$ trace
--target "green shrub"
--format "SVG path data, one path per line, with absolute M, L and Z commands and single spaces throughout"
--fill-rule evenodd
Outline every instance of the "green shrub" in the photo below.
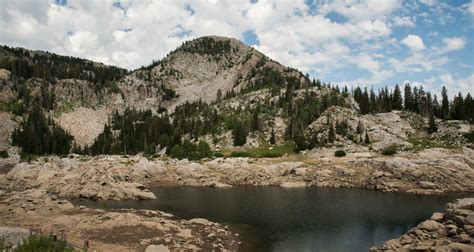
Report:
M 8 158 L 9 156 L 8 152 L 5 150 L 0 150 L 0 158 Z
M 474 132 L 468 132 L 470 133 L 465 133 L 463 136 L 466 138 L 468 143 L 474 143 Z
M 18 252 L 27 252 L 31 251 L 44 252 L 62 252 L 75 251 L 67 243 L 65 240 L 57 240 L 56 236 L 50 235 L 43 235 L 33 234 L 28 237 L 15 251 Z
M 224 157 L 224 154 L 221 152 L 214 152 L 214 157 L 219 158 L 220 157 Z
M 249 153 L 245 151 L 234 151 L 232 152 L 231 152 L 230 156 L 233 157 L 249 157 L 251 156 L 250 153 Z
M 338 150 L 336 151 L 335 152 L 335 157 L 342 157 L 346 156 L 346 152 L 343 150 Z
M 391 156 L 396 154 L 397 153 L 397 149 L 398 149 L 396 145 L 391 145 L 387 147 L 382 150 L 382 154 L 385 155 Z

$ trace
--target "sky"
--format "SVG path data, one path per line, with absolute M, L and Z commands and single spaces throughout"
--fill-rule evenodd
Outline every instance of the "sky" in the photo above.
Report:
M 452 95 L 458 92 L 474 94 L 474 0 L 453 0 L 449 1 L 433 0 L 408 1 L 396 0 L 330 0 L 292 0 L 274 1 L 270 0 L 230 1 L 206 0 L 121 0 L 114 1 L 92 0 L 0 0 L 0 44 L 31 49 L 45 50 L 59 54 L 85 58 L 132 70 L 160 59 L 187 40 L 206 35 L 217 35 L 237 38 L 283 64 L 298 69 L 314 78 L 340 85 L 372 86 L 376 89 L 386 85 L 390 87 L 407 82 L 422 86 L 427 90 L 437 94 L 444 84 Z

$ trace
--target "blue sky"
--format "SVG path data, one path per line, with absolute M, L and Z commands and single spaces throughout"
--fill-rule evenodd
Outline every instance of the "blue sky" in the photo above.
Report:
M 217 35 L 235 37 L 254 47 L 283 64 L 294 67 L 324 81 L 345 85 L 388 86 L 408 82 L 423 86 L 428 90 L 438 93 L 442 85 L 446 85 L 451 95 L 458 91 L 474 93 L 474 3 L 470 0 L 441 1 L 437 0 L 404 1 L 400 0 L 361 0 L 357 1 L 329 0 L 262 1 L 174 0 L 116 0 L 112 1 L 74 0 L 3 0 L 0 12 L 0 43 L 12 46 L 19 46 L 86 58 L 130 69 L 149 64 L 154 59 L 160 59 L 186 40 L 206 35 Z

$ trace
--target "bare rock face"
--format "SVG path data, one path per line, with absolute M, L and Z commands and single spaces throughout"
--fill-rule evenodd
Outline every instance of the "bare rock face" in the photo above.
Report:
M 78 107 L 72 111 L 63 113 L 59 116 L 58 121 L 61 127 L 62 127 L 72 135 L 74 136 L 74 139 L 79 146 L 92 145 L 95 139 L 103 130 L 105 124 L 107 123 L 108 117 L 107 113 L 104 108 L 99 109 L 95 109 L 82 107 Z
M 76 198 L 84 198 L 96 200 L 142 199 L 154 199 L 157 197 L 145 187 L 139 180 L 144 176 L 134 176 L 136 175 L 133 165 L 134 161 L 127 160 L 116 157 L 98 158 L 87 160 L 82 160 L 66 158 L 60 159 L 53 157 L 49 159 L 36 161 L 30 164 L 26 163 L 18 163 L 6 176 L 10 182 L 10 188 L 21 188 L 22 185 L 38 186 L 47 190 L 61 197 Z M 147 168 L 141 171 L 157 174 L 155 170 L 153 170 Z
M 371 251 L 384 251 L 388 250 L 403 251 L 417 251 L 421 250 L 428 251 L 474 251 L 474 227 L 471 223 L 470 216 L 474 217 L 474 198 L 466 198 L 457 200 L 453 203 L 448 203 L 447 208 L 444 214 L 440 213 L 433 214 L 432 218 L 421 223 L 399 238 L 391 240 L 380 246 L 371 248 Z
M 0 239 L 3 239 L 3 248 L 12 249 L 16 248 L 25 238 L 29 236 L 30 232 L 29 230 L 24 228 L 6 227 L 0 227 Z

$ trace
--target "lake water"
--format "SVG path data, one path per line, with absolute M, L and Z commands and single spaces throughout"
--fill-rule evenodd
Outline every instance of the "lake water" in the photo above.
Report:
M 177 218 L 191 219 L 200 217 L 228 225 L 235 231 L 239 233 L 244 242 L 239 249 L 243 251 L 367 251 L 370 247 L 401 235 L 423 220 L 429 218 L 433 212 L 444 210 L 445 204 L 460 196 L 458 195 L 432 196 L 397 193 L 387 193 L 357 189 L 313 188 L 249 187 L 236 187 L 225 189 L 198 187 L 166 187 L 153 190 L 158 200 L 146 201 L 135 201 L 131 200 L 112 202 L 75 201 L 74 203 L 96 208 L 119 208 L 152 209 L 173 213 Z

